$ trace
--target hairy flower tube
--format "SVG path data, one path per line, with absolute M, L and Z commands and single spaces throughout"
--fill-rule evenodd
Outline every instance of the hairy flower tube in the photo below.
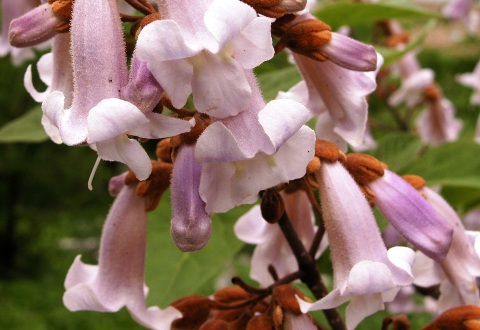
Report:
M 100 249 L 98 266 L 84 264 L 77 256 L 68 273 L 65 282 L 66 291 L 63 298 L 65 306 L 71 311 L 90 310 L 104 312 L 115 312 L 124 307 L 128 309 L 134 319 L 144 326 L 153 329 L 169 329 L 171 324 L 174 319 L 181 317 L 181 313 L 171 307 L 161 311 L 158 307 L 145 307 L 146 288 L 144 282 L 144 275 L 146 244 L 147 216 L 145 209 L 145 199 L 136 195 L 135 185 L 124 185 L 111 208 L 103 229 Z
M 384 244 L 369 205 L 356 183 L 347 171 L 339 162 L 331 163 L 323 161 L 317 176 L 322 204 L 323 219 L 329 240 L 334 276 L 334 289 L 327 296 L 312 304 L 301 301 L 302 311 L 308 311 L 332 308 L 349 301 L 346 311 L 346 321 L 348 329 L 354 329 L 362 319 L 375 312 L 384 308 L 384 302 L 389 302 L 393 299 L 401 287 L 411 284 L 413 280 L 411 269 L 414 257 L 413 251 L 404 247 L 395 247 L 387 250 Z
M 87 143 L 95 148 L 100 157 L 105 160 L 122 162 L 128 165 L 142 181 L 151 174 L 151 162 L 147 154 L 137 141 L 128 137 L 129 134 L 145 138 L 159 138 L 190 131 L 190 123 L 178 119 L 165 117 L 151 112 L 153 108 L 145 108 L 139 109 L 136 105 L 121 98 L 122 88 L 128 85 L 128 72 L 122 32 L 116 1 L 105 1 L 100 4 L 86 0 L 74 4 L 71 32 L 72 36 L 72 56 L 74 83 L 73 99 L 71 107 L 65 109 L 65 95 L 59 91 L 55 91 L 48 95 L 42 106 L 44 113 L 58 129 L 63 142 L 68 145 L 77 145 Z M 135 64 L 132 71 L 134 77 L 143 77 L 135 73 L 139 64 Z M 161 88 L 157 86 L 158 98 L 161 94 Z M 103 46 L 107 44 L 112 44 L 111 49 Z M 95 11 L 90 10 L 93 5 L 97 6 Z M 129 82 L 135 86 L 135 78 Z M 130 95 L 123 89 L 124 95 Z M 99 35 L 98 31 L 106 31 Z

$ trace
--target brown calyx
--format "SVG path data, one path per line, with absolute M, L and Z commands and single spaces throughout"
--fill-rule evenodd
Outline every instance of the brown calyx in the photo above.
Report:
M 344 164 L 345 167 L 349 172 L 358 184 L 365 185 L 383 176 L 386 165 L 374 157 L 370 155 L 358 153 L 351 153 L 346 155 L 346 161 Z
M 288 13 L 296 12 L 304 9 L 306 4 L 306 0 L 240 0 L 253 8 L 254 8 L 257 13 L 268 17 L 275 18 L 279 18 L 283 16 Z
M 457 330 L 469 330 L 480 329 L 480 307 L 472 305 L 466 305 L 464 306 L 456 307 L 448 310 L 443 313 L 434 321 L 428 325 L 419 330 L 438 330 L 442 329 Z
M 404 175 L 401 177 L 417 190 L 421 189 L 426 186 L 426 180 L 419 176 L 410 174 L 411 175 Z
M 347 169 L 359 186 L 359 187 L 371 206 L 373 206 L 375 195 L 372 190 L 368 187 L 368 183 L 369 183 L 383 176 L 384 175 L 384 171 L 387 167 L 386 165 L 374 157 L 366 154 L 356 153 L 351 153 L 346 155 L 346 160 L 344 164 L 345 168 Z
M 432 83 L 424 89 L 424 95 L 427 101 L 430 102 L 436 102 L 441 99 L 442 95 L 442 93 L 439 87 L 434 83 Z
M 62 22 L 58 23 L 55 29 L 58 33 L 65 33 L 69 31 L 70 27 L 70 22 L 72 15 L 73 0 L 48 0 L 48 2 L 51 6 L 51 8 L 55 15 L 62 19 Z
M 322 160 L 333 163 L 337 161 L 344 162 L 346 158 L 345 154 L 341 151 L 335 143 L 325 140 L 317 139 L 315 145 L 315 156 Z
M 319 61 L 324 61 L 329 60 L 327 56 L 321 52 L 321 48 L 329 43 L 332 37 L 330 26 L 323 22 L 317 19 L 310 19 L 294 24 L 288 28 L 281 37 L 279 42 L 275 46 L 275 53 L 281 52 L 284 48 L 288 48 L 292 51 Z

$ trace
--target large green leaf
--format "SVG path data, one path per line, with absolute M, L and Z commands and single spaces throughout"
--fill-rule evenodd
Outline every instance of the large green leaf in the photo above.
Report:
M 329 25 L 334 29 L 344 25 L 353 25 L 363 23 L 373 23 L 378 21 L 390 19 L 413 18 L 440 18 L 439 14 L 427 11 L 414 7 L 396 2 L 386 3 L 363 3 L 341 2 L 329 4 L 320 7 L 314 14 Z
M 374 153 L 374 156 L 388 165 L 390 170 L 397 172 L 401 171 L 404 167 L 413 161 L 416 157 L 421 147 L 421 140 L 417 135 L 405 133 L 393 133 L 384 136 L 378 140 L 378 146 Z
M 197 294 L 209 295 L 213 293 L 215 278 L 228 268 L 225 268 L 244 245 L 236 238 L 233 231 L 233 224 L 245 209 L 236 209 L 226 214 L 214 215 L 212 236 L 207 245 L 200 251 L 187 253 L 179 251 L 174 244 L 170 235 L 170 208 L 168 204 L 168 197 L 164 196 L 162 203 L 150 217 L 148 240 L 146 280 L 150 290 L 149 297 L 149 304 L 165 307 L 175 300 L 188 295 Z
M 480 188 L 480 145 L 472 141 L 459 141 L 451 143 L 445 144 L 438 147 L 427 149 L 423 156 L 417 159 L 417 161 L 408 168 L 408 172 L 412 174 L 416 174 L 424 177 L 429 185 L 440 184 L 440 185 L 451 186 L 475 188 Z
M 48 137 L 44 130 L 43 126 L 41 124 L 42 111 L 39 107 L 35 107 L 18 118 L 6 124 L 0 128 L 0 143 L 13 143 L 17 142 L 28 143 L 35 143 L 42 142 L 48 139 Z
M 277 95 L 278 91 L 286 91 L 289 89 L 302 79 L 300 74 L 296 67 L 292 66 L 283 69 L 279 69 L 266 73 L 260 74 L 257 78 L 265 99 L 267 101 L 274 99 Z

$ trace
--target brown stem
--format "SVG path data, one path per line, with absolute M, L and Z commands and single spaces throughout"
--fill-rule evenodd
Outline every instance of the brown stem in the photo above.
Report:
M 299 268 L 303 275 L 300 278 L 309 288 L 317 299 L 321 299 L 328 294 L 328 291 L 320 276 L 315 260 L 311 256 L 306 250 L 299 238 L 285 211 L 278 223 L 296 258 Z M 333 330 L 345 330 L 346 328 L 342 319 L 336 309 L 328 309 L 323 311 L 329 323 Z
M 121 21 L 124 22 L 135 22 L 143 18 L 143 16 L 134 16 L 120 13 Z
M 311 204 L 317 215 L 319 219 L 319 224 L 313 240 L 310 247 L 309 252 L 310 256 L 314 259 L 317 252 L 321 242 L 325 233 L 325 229 L 322 216 L 322 211 L 312 190 L 306 183 L 305 186 L 305 191 Z
M 154 12 L 149 8 L 143 4 L 136 0 L 124 0 L 134 8 L 142 13 L 142 14 L 147 15 L 148 15 Z

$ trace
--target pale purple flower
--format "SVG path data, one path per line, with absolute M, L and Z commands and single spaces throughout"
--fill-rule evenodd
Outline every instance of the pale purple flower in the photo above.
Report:
M 424 99 L 424 89 L 434 82 L 434 72 L 430 69 L 419 69 L 416 73 L 408 72 L 408 75 L 402 77 L 403 79 L 401 87 L 391 94 L 388 100 L 389 104 L 395 107 L 401 104 L 401 103 L 405 103 L 409 108 L 413 108 L 421 103 Z M 408 56 L 407 60 L 410 58 Z
M 455 76 L 458 82 L 465 86 L 473 89 L 473 92 L 470 99 L 470 103 L 474 105 L 476 105 L 480 104 L 480 60 L 475 67 L 472 73 L 466 73 Z
M 183 251 L 193 251 L 198 250 L 205 246 L 209 239 L 211 234 L 211 220 L 210 215 L 205 212 L 205 203 L 201 198 L 199 194 L 200 178 L 202 167 L 194 158 L 195 148 L 193 145 L 185 145 L 180 148 L 175 158 L 171 182 L 172 215 L 171 228 L 171 235 L 177 247 Z
M 438 308 L 440 313 L 453 307 L 464 305 L 480 305 L 479 290 L 475 279 L 480 276 L 480 259 L 457 214 L 452 208 L 439 194 L 426 187 L 421 190 L 425 193 L 427 200 L 443 218 L 445 222 L 449 223 L 454 229 L 451 247 L 443 261 L 439 263 L 435 263 L 424 256 L 419 256 L 412 269 L 415 277 L 414 284 L 421 286 L 428 287 L 439 284 L 441 293 L 438 302 Z
M 445 6 L 442 11 L 444 16 L 449 19 L 456 20 L 460 20 L 464 23 L 468 30 L 469 34 L 474 34 L 478 30 L 479 22 L 479 14 L 475 10 L 473 5 L 473 0 L 450 0 Z
M 178 1 L 160 2 L 163 19 L 151 23 L 142 29 L 138 39 L 137 50 L 139 58 L 146 61 L 154 76 L 162 86 L 175 107 L 180 108 L 184 106 L 189 95 L 193 93 L 193 100 L 196 110 L 214 117 L 223 118 L 239 113 L 251 96 L 252 91 L 243 70 L 252 69 L 272 57 L 274 53 L 270 33 L 270 19 L 258 17 L 251 7 L 237 0 L 201 0 L 193 4 L 189 1 Z
M 375 195 L 374 203 L 386 218 L 398 231 L 403 237 L 415 247 L 433 259 L 440 261 L 444 259 L 450 247 L 453 233 L 452 227 L 430 206 L 422 195 L 403 179 L 389 170 L 385 170 L 384 175 L 368 184 L 368 186 Z
M 367 116 L 368 105 L 365 97 L 376 89 L 375 75 L 365 71 L 374 71 L 382 64 L 382 58 L 377 62 L 377 54 L 373 48 L 341 34 L 332 32 L 332 37 L 329 43 L 318 51 L 329 57 L 327 61 L 318 61 L 293 52 L 293 57 L 305 81 L 308 92 L 308 108 L 316 115 L 320 115 L 327 111 L 329 116 L 323 115 L 321 119 L 326 132 L 321 134 L 321 138 L 326 138 L 335 141 L 339 137 L 354 146 L 359 146 L 363 142 Z M 295 24 L 313 18 L 309 13 L 297 17 L 291 24 Z
M 63 298 L 65 306 L 71 311 L 88 310 L 104 312 L 116 312 L 125 306 L 136 321 L 146 327 L 153 329 L 170 329 L 171 324 L 174 319 L 181 317 L 181 313 L 172 307 L 162 310 L 155 306 L 147 308 L 144 303 L 147 290 L 144 283 L 144 274 L 147 230 L 147 215 L 145 209 L 145 200 L 135 194 L 136 185 L 123 187 L 112 206 L 103 229 L 99 255 L 99 261 L 98 266 L 84 264 L 79 257 L 76 258 L 67 275 L 65 282 L 66 291 Z
M 384 303 L 392 300 L 401 287 L 411 284 L 413 280 L 410 269 L 413 262 L 413 251 L 405 247 L 395 247 L 387 250 L 384 244 L 369 205 L 356 183 L 344 167 L 338 162 L 334 163 L 322 162 L 322 166 L 317 174 L 317 180 L 320 186 L 320 197 L 322 204 L 323 219 L 329 240 L 333 267 L 334 283 L 334 288 L 327 296 L 312 304 L 300 300 L 302 312 L 336 307 L 350 300 L 346 310 L 346 321 L 348 329 L 354 329 L 362 319 L 384 308 Z
M 458 137 L 461 131 L 463 125 L 461 120 L 455 118 L 455 108 L 449 100 L 443 97 L 440 98 L 440 99 L 428 102 L 428 106 L 418 117 L 416 121 L 415 126 L 422 139 L 423 142 L 433 145 L 438 145 L 447 142 L 455 141 Z
M 314 156 L 315 135 L 311 129 L 304 125 L 309 117 L 309 112 L 303 105 L 291 100 L 274 100 L 265 105 L 253 72 L 249 71 L 246 75 L 253 91 L 253 95 L 238 115 L 215 121 L 202 133 L 197 142 L 195 150 L 195 157 L 202 166 L 202 172 L 200 184 L 200 195 L 206 203 L 206 213 L 225 212 L 238 205 L 256 202 L 258 191 L 304 176 L 307 164 Z
M 247 243 L 257 245 L 252 256 L 251 265 L 250 277 L 258 282 L 261 286 L 266 287 L 274 282 L 267 269 L 268 265 L 272 265 L 280 278 L 298 270 L 298 265 L 290 247 L 278 225 L 274 224 L 270 224 L 262 218 L 260 207 L 257 205 L 239 219 L 234 227 L 235 233 L 239 239 Z M 311 205 L 305 192 L 298 191 L 290 194 L 281 193 L 284 203 L 286 212 L 301 241 L 308 250 L 316 231 L 315 220 L 312 210 Z M 324 237 L 317 253 L 318 258 L 327 246 L 327 241 Z
M 10 23 L 13 19 L 21 16 L 29 11 L 39 4 L 39 1 L 35 0 L 1 0 L 2 8 L 2 32 L 0 38 L 0 58 L 10 53 L 11 55 L 11 60 L 14 65 L 19 65 L 29 59 L 34 58 L 35 54 L 31 48 L 17 48 L 10 45 L 8 32 Z
M 54 91 L 48 95 L 42 106 L 44 113 L 53 125 L 58 128 L 62 141 L 68 145 L 89 144 L 96 150 L 100 158 L 110 161 L 119 161 L 128 165 L 140 180 L 145 180 L 151 173 L 151 165 L 150 158 L 138 141 L 129 138 L 128 134 L 144 138 L 160 138 L 189 131 L 191 126 L 188 122 L 154 113 L 152 104 L 141 101 L 140 96 L 151 97 L 150 101 L 160 98 L 162 90 L 158 84 L 153 86 L 149 70 L 133 59 L 132 74 L 129 81 L 121 21 L 118 14 L 117 2 L 113 0 L 98 3 L 93 0 L 86 0 L 74 3 L 71 32 L 72 38 L 72 56 L 74 83 L 73 101 L 70 107 L 66 109 L 65 95 L 60 91 Z M 133 92 L 137 92 L 140 83 L 145 83 L 146 90 L 141 92 L 135 97 Z M 90 10 L 94 6 L 97 10 Z M 122 100 L 122 96 L 128 100 Z

